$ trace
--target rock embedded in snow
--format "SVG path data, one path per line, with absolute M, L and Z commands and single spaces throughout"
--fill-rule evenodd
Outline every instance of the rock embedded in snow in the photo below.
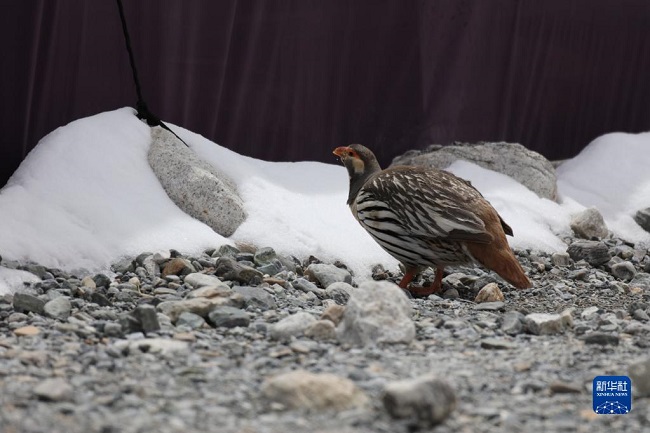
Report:
M 371 345 L 379 343 L 410 343 L 415 337 L 415 324 L 411 318 L 412 310 L 410 302 L 402 290 L 395 284 L 385 281 L 374 282 L 370 281 L 361 284 L 352 294 L 345 309 L 342 320 L 337 329 L 337 335 L 340 343 L 362 346 Z
M 650 232 L 650 207 L 643 209 L 636 212 L 633 218 L 636 223 L 647 232 Z
M 170 132 L 160 127 L 154 127 L 152 131 L 152 140 L 148 155 L 149 164 L 159 180 L 163 188 L 172 201 L 187 214 L 206 224 L 217 233 L 226 237 L 232 235 L 245 219 L 246 215 L 243 202 L 237 192 L 234 182 L 183 144 Z
M 609 231 L 604 221 L 602 214 L 596 208 L 592 207 L 572 216 L 570 224 L 571 228 L 577 236 L 586 239 L 595 239 L 593 238 L 601 239 L 607 237 L 609 233 Z
M 420 165 L 445 169 L 458 159 L 466 160 L 480 166 L 506 175 L 511 177 L 541 197 L 557 201 L 557 186 L 555 169 L 550 161 L 537 152 L 532 151 L 517 143 L 480 143 L 476 144 L 466 143 L 456 143 L 446 146 L 432 145 L 421 151 L 409 151 L 393 160 L 391 166 L 398 165 Z
M 567 252 L 574 261 L 584 260 L 592 266 L 598 266 L 607 263 L 610 259 L 609 249 L 605 243 L 600 241 L 582 240 L 578 240 L 569 245 Z
M 392 382 L 386 385 L 381 399 L 384 406 L 390 415 L 395 418 L 406 419 L 411 423 L 424 428 L 439 424 L 445 420 L 456 408 L 457 400 L 454 390 L 448 383 L 432 376 L 426 376 L 414 379 Z
M 369 402 L 368 397 L 350 380 L 333 374 L 325 373 L 313 373 L 303 370 L 298 370 L 281 374 L 266 380 L 262 387 L 262 395 L 269 405 L 278 405 L 284 409 L 333 410 L 339 411 L 365 407 Z

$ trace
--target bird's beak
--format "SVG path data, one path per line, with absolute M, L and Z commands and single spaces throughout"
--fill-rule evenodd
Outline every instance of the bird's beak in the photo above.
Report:
M 346 146 L 342 146 L 335 149 L 334 148 L 333 154 L 334 154 L 339 157 L 342 158 L 347 154 L 348 149 Z

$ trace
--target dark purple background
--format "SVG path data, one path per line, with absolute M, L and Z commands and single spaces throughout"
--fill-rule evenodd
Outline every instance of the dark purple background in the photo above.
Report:
M 445 144 L 454 141 L 504 140 L 518 142 L 553 159 L 571 157 L 596 136 L 611 131 L 637 132 L 650 129 L 650 2 L 646 0 L 442 0 L 420 1 L 396 0 L 191 0 L 123 0 L 145 98 L 151 110 L 163 119 L 199 133 L 242 154 L 269 160 L 316 160 L 333 162 L 332 147 L 357 141 L 374 149 L 384 164 L 403 151 L 431 143 Z M 116 5 L 114 0 L 0 0 L 0 29 L 2 41 L 0 185 L 4 183 L 32 147 L 48 132 L 73 120 L 135 103 L 136 98 Z

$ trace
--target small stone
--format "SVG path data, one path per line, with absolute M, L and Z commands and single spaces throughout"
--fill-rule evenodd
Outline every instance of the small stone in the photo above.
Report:
M 628 368 L 628 373 L 633 385 L 633 393 L 639 397 L 650 397 L 650 357 L 633 363 Z
M 578 385 L 561 381 L 554 381 L 548 386 L 552 394 L 561 394 L 578 393 L 582 393 L 582 388 Z
M 123 326 L 119 323 L 113 322 L 109 322 L 104 325 L 103 332 L 107 337 L 114 337 L 119 338 L 123 336 L 124 335 L 122 327 Z
M 217 260 L 215 274 L 225 280 L 230 280 L 238 282 L 245 285 L 253 285 L 261 283 L 264 275 L 259 271 L 252 267 L 238 263 L 237 261 L 229 257 L 221 257 Z
M 506 334 L 511 335 L 516 335 L 522 333 L 524 330 L 524 326 L 525 316 L 521 313 L 517 311 L 510 311 L 505 313 L 502 321 L 501 328 Z
M 615 335 L 611 334 L 604 333 L 598 332 L 593 332 L 584 336 L 584 340 L 586 344 L 611 345 L 615 346 L 619 344 L 619 337 Z
M 326 293 L 324 289 L 320 288 L 310 281 L 304 278 L 298 278 L 291 283 L 294 289 L 309 293 L 309 292 L 314 293 L 317 297 L 321 298 L 325 298 Z
M 134 340 L 128 340 L 116 343 L 114 344 L 118 347 L 122 347 L 126 343 L 127 353 L 139 352 L 157 354 L 165 354 L 183 352 L 187 352 L 189 349 L 189 345 L 187 342 L 179 340 L 162 338 L 142 338 Z
M 274 249 L 270 247 L 264 247 L 259 249 L 254 253 L 253 260 L 256 266 L 263 266 L 271 263 L 277 259 L 277 255 Z
M 208 320 L 216 327 L 224 327 L 228 328 L 239 327 L 248 327 L 250 320 L 249 314 L 240 309 L 228 306 L 221 306 L 214 309 L 208 313 Z
M 572 261 L 571 258 L 568 253 L 564 252 L 557 252 L 552 254 L 551 258 L 551 262 L 554 266 L 559 267 L 565 267 L 570 266 Z
M 349 271 L 330 264 L 313 263 L 309 265 L 305 271 L 305 276 L 313 279 L 319 282 L 323 288 L 326 288 L 333 283 L 340 282 L 344 282 L 350 284 L 352 283 L 352 277 Z
M 567 251 L 571 258 L 575 261 L 585 260 L 586 262 L 595 267 L 607 263 L 610 258 L 609 249 L 605 243 L 600 241 L 580 240 L 574 242 L 568 247 Z
M 303 335 L 307 328 L 316 321 L 315 317 L 306 312 L 298 312 L 283 319 L 271 326 L 269 330 L 270 337 L 275 340 L 279 340 L 283 341 L 289 339 L 293 336 L 298 336 Z
M 583 320 L 589 320 L 597 315 L 602 311 L 596 306 L 592 306 L 584 309 L 580 315 Z
M 493 302 L 501 302 L 505 300 L 505 298 L 502 292 L 499 287 L 496 283 L 489 283 L 482 288 L 478 293 L 474 301 L 474 302 L 478 303 Z
M 336 305 L 331 305 L 326 308 L 321 315 L 320 319 L 331 321 L 336 327 L 340 323 L 343 317 L 345 311 L 345 307 L 341 305 L 335 304 Z
M 336 339 L 336 329 L 335 324 L 328 320 L 317 320 L 309 325 L 305 330 L 304 335 L 307 337 L 317 341 L 327 341 Z
M 73 389 L 71 385 L 62 378 L 49 378 L 51 379 L 46 379 L 34 387 L 33 392 L 38 398 L 42 400 L 56 402 L 65 401 L 69 401 L 73 399 Z
M 333 300 L 340 305 L 346 305 L 352 292 L 355 290 L 350 284 L 343 282 L 336 282 L 329 285 L 325 290 L 326 296 Z
M 200 298 L 206 298 L 210 299 L 221 298 L 228 298 L 234 293 L 232 289 L 224 284 L 217 286 L 203 286 L 188 293 L 186 296 L 187 299 Z
M 460 296 L 458 289 L 454 288 L 450 288 L 450 289 L 444 291 L 443 295 L 443 299 L 450 299 L 448 300 L 458 299 Z
M 116 262 L 111 265 L 111 270 L 117 273 L 124 274 L 130 272 L 134 272 L 135 268 L 134 262 L 132 258 L 122 258 Z
M 140 326 L 140 331 L 146 334 L 157 331 L 161 329 L 158 319 L 156 309 L 153 305 L 144 304 L 136 307 L 132 314 L 133 316 L 138 322 Z
M 412 310 L 411 304 L 402 290 L 395 284 L 385 281 L 368 281 L 361 284 L 358 289 L 354 291 L 349 300 L 343 315 L 343 319 L 337 329 L 337 337 L 341 343 L 362 346 L 380 343 L 410 343 L 415 337 L 415 324 L 411 318 Z
M 285 373 L 267 379 L 262 387 L 262 396 L 269 404 L 274 403 L 280 409 L 334 410 L 339 411 L 367 406 L 369 402 L 368 398 L 353 382 L 348 379 L 327 373 L 316 374 L 302 370 L 298 370 Z
M 611 274 L 617 278 L 625 281 L 629 281 L 633 279 L 636 274 L 636 270 L 634 266 L 630 261 L 624 261 L 619 263 L 614 264 L 611 268 Z
M 111 282 L 110 278 L 104 274 L 98 274 L 93 277 L 93 281 L 94 281 L 96 287 L 101 288 L 108 288 Z
M 633 218 L 638 225 L 646 231 L 650 233 L 650 207 L 637 211 Z
M 100 306 L 112 306 L 112 302 L 103 294 L 97 291 L 92 291 L 89 296 L 90 301 Z
M 27 326 L 26 326 L 18 328 L 13 331 L 16 336 L 33 336 L 37 335 L 41 332 L 40 329 L 35 326 L 31 325 Z
M 646 311 L 639 308 L 639 309 L 634 310 L 633 314 L 632 315 L 634 319 L 641 321 L 650 321 L 650 317 Z
M 495 302 L 486 302 L 479 304 L 474 305 L 473 308 L 474 310 L 485 311 L 498 311 L 504 309 L 506 305 L 505 302 L 502 302 L 499 301 Z
M 196 270 L 193 266 L 190 261 L 179 257 L 177 257 L 168 261 L 164 266 L 161 274 L 163 278 L 169 275 L 187 275 L 196 272 Z
M 189 285 L 196 289 L 207 286 L 214 287 L 223 287 L 221 286 L 229 287 L 217 277 L 213 275 L 209 275 L 202 273 L 192 273 L 185 276 L 184 282 Z
M 494 349 L 498 350 L 511 349 L 518 348 L 517 344 L 507 340 L 498 338 L 487 338 L 482 340 L 481 341 L 481 347 L 485 349 Z
M 46 302 L 37 297 L 26 293 L 18 292 L 14 294 L 13 303 L 14 310 L 18 312 L 32 312 L 43 316 L 45 303 Z
M 393 418 L 408 419 L 418 426 L 427 427 L 439 424 L 447 418 L 456 407 L 457 401 L 453 388 L 448 383 L 431 376 L 389 383 L 385 388 L 381 398 L 384 406 L 388 412 Z
M 537 313 L 527 314 L 525 318 L 526 327 L 531 334 L 538 335 L 551 335 L 564 332 L 566 319 L 559 314 Z
M 245 305 L 251 307 L 258 308 L 263 311 L 269 310 L 273 310 L 277 308 L 277 304 L 273 296 L 263 289 L 259 287 L 239 286 L 233 287 L 233 291 L 241 295 L 243 298 Z
M 650 274 L 643 272 L 638 272 L 634 277 L 629 283 L 630 290 L 637 287 L 642 289 L 647 292 L 650 291 Z
M 95 289 L 97 286 L 92 276 L 85 276 L 81 281 L 81 285 L 84 287 L 88 288 Z
M 196 314 L 186 311 L 181 313 L 176 322 L 176 326 L 186 326 L 192 329 L 197 329 L 202 327 L 206 322 L 204 318 Z
M 72 308 L 72 306 L 70 301 L 67 297 L 61 296 L 48 301 L 44 306 L 43 309 L 46 316 L 59 320 L 66 320 L 70 315 Z
M 175 323 L 180 315 L 181 314 L 186 311 L 194 313 L 202 317 L 207 317 L 208 313 L 218 306 L 227 306 L 238 307 L 242 306 L 243 302 L 239 302 L 231 297 L 229 298 L 214 298 L 210 299 L 206 298 L 199 298 L 187 299 L 179 301 L 164 301 L 157 305 L 157 310 L 170 318 L 173 323 Z
M 599 239 L 607 237 L 609 233 L 608 229 L 600 212 L 596 208 L 592 207 L 572 216 L 570 224 L 571 228 L 577 236 L 586 239 L 591 239 L 595 238 Z

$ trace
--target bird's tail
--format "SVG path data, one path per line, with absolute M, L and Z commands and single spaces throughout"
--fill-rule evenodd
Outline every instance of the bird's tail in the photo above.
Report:
M 494 271 L 505 280 L 514 286 L 521 289 L 532 287 L 532 284 L 526 275 L 522 267 L 507 243 L 504 235 L 503 239 L 491 244 L 466 243 L 469 251 L 476 260 L 484 266 Z

